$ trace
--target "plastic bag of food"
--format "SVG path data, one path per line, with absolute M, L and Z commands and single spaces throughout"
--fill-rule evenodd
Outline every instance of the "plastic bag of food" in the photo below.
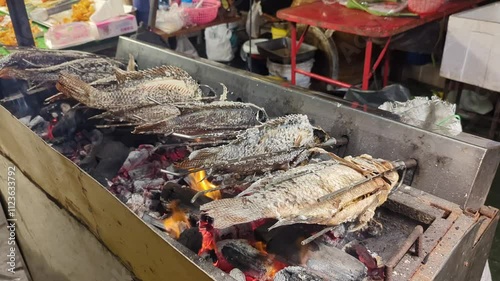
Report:
M 234 55 L 230 39 L 231 39 L 232 35 L 232 30 L 228 28 L 227 24 L 223 24 L 211 27 L 205 29 L 205 33 L 206 48 L 207 58 L 211 60 L 222 62 L 227 62 L 231 61 L 234 57 Z
M 427 130 L 448 135 L 456 135 L 462 132 L 462 128 L 460 119 L 458 115 L 456 115 L 456 105 L 443 101 L 436 96 L 434 96 L 430 99 L 427 97 L 416 97 L 412 100 L 405 102 L 387 102 L 381 105 L 379 109 L 385 110 L 396 114 L 400 116 L 402 122 Z
M 168 11 L 164 9 L 158 10 L 156 20 L 156 27 L 166 33 L 172 33 L 177 31 L 181 29 L 185 25 L 187 17 L 185 12 L 183 8 L 179 7 L 175 2 Z

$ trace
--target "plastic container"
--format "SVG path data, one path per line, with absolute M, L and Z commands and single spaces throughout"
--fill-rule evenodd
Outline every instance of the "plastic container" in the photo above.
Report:
M 51 27 L 45 34 L 45 42 L 48 48 L 53 49 L 60 49 L 78 45 L 82 44 L 96 40 L 96 32 L 90 23 L 83 22 L 74 22 L 72 23 L 64 24 Z
M 258 39 L 252 39 L 251 43 L 252 48 L 250 50 L 250 41 L 246 41 L 243 45 L 240 53 L 242 60 L 247 63 L 247 70 L 254 73 L 266 76 L 270 73 L 267 68 L 267 58 L 260 55 L 258 49 L 255 44 L 261 42 L 269 41 L 268 39 L 260 38 Z
M 194 8 L 193 1 L 191 0 L 182 0 L 181 3 L 181 7 L 186 8 Z
M 271 26 L 272 39 L 277 39 L 282 38 L 287 36 L 287 30 L 285 29 L 273 26 L 272 28 Z
M 100 22 L 94 24 L 97 28 L 97 37 L 96 39 L 100 40 L 118 36 L 121 35 L 131 33 L 137 31 L 138 27 L 135 17 L 132 15 L 124 15 L 116 17 Z
M 283 78 L 289 81 L 291 80 L 291 65 L 287 64 L 275 63 L 270 60 L 267 61 L 267 66 L 269 74 Z M 305 88 L 309 88 L 310 84 L 310 77 L 300 74 L 296 74 L 296 85 Z M 310 60 L 297 64 L 297 68 L 299 68 L 305 71 L 310 72 L 314 64 L 314 59 L 310 59 Z
M 444 4 L 445 0 L 408 0 L 408 8 L 411 12 L 416 13 L 422 15 L 434 13 Z
M 206 24 L 212 22 L 217 16 L 219 8 L 221 4 L 219 0 L 194 0 L 192 8 L 185 8 L 184 10 L 186 13 L 189 20 L 192 24 Z M 200 7 L 196 8 L 198 1 L 203 1 Z
M 269 41 L 256 44 L 260 54 L 268 58 L 272 61 L 278 63 L 287 64 L 291 63 L 291 38 L 281 38 L 279 39 L 274 39 Z M 311 45 L 306 44 L 302 43 L 296 55 L 296 62 L 299 63 L 310 60 L 310 59 L 314 58 L 317 48 Z

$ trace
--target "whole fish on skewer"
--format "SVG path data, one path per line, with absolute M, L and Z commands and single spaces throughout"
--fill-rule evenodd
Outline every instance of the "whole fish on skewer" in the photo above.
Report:
M 15 68 L 21 70 L 35 68 L 43 68 L 53 66 L 73 60 L 80 59 L 89 59 L 102 58 L 102 56 L 90 53 L 78 51 L 46 50 L 35 48 L 17 47 L 19 48 L 9 48 L 12 53 L 4 57 L 0 58 L 0 69 L 7 68 Z
M 154 123 L 168 118 L 177 116 L 181 114 L 180 110 L 176 107 L 171 105 L 153 104 L 128 110 L 124 110 L 111 112 L 105 112 L 101 114 L 94 116 L 88 119 L 94 119 L 101 118 L 113 121 L 122 122 L 129 122 L 129 126 L 137 126 L 137 125 Z
M 195 85 L 197 84 L 194 79 L 185 71 L 181 68 L 169 65 L 164 65 L 162 66 L 156 67 L 144 70 L 134 71 L 132 69 L 128 69 L 125 71 L 118 68 L 113 68 L 113 73 L 90 83 L 89 85 L 99 90 L 108 92 L 120 90 L 137 86 L 146 82 L 151 82 L 156 79 L 165 79 L 169 78 L 174 79 L 183 79 Z M 51 102 L 64 97 L 64 94 L 59 93 L 46 99 L 46 102 Z M 129 61 L 129 67 L 135 63 L 132 56 Z
M 20 79 L 35 82 L 42 82 L 46 83 L 57 82 L 60 73 L 63 71 L 79 76 L 84 82 L 92 82 L 101 78 L 104 76 L 108 76 L 114 73 L 114 68 L 123 64 L 113 60 L 101 58 L 87 58 L 83 59 L 78 59 L 52 66 L 41 68 L 29 69 L 7 68 L 0 69 L 0 77 Z
M 191 136 L 213 134 L 214 137 L 239 130 L 245 129 L 259 124 L 267 119 L 267 115 L 263 109 L 251 104 L 247 103 L 223 101 L 217 101 L 210 103 L 188 103 L 174 105 L 180 110 L 181 115 L 173 118 L 169 118 L 155 123 L 142 125 L 135 128 L 134 133 L 149 134 L 164 134 L 168 135 L 174 133 Z
M 218 147 L 201 149 L 193 152 L 188 159 L 178 165 L 178 168 L 189 170 L 198 169 L 210 169 L 214 174 L 221 173 L 236 173 L 241 175 L 245 174 L 262 173 L 275 169 L 279 166 L 283 165 L 287 166 L 297 164 L 306 159 L 312 151 L 307 151 L 312 147 L 316 146 L 326 141 L 328 138 L 327 134 L 311 125 L 306 115 L 291 115 L 271 120 L 261 125 L 248 129 L 240 134 L 237 139 L 228 144 Z
M 278 175 L 264 178 L 254 183 L 246 190 L 235 198 L 217 200 L 201 206 L 201 210 L 214 219 L 214 227 L 222 229 L 237 224 L 246 223 L 265 218 L 275 218 L 279 221 L 270 228 L 297 223 L 334 226 L 347 222 L 357 222 L 351 231 L 357 230 L 364 227 L 373 217 L 375 209 L 387 200 L 389 193 L 399 180 L 399 176 L 391 162 L 379 159 L 374 159 L 368 155 L 364 155 L 357 157 L 349 157 L 307 165 L 291 169 Z M 326 200 L 320 201 L 319 199 L 353 185 L 350 189 Z M 368 175 L 381 175 L 370 180 L 365 181 Z
M 154 104 L 168 104 L 198 100 L 202 100 L 202 94 L 196 82 L 192 79 L 173 79 L 169 78 L 152 80 L 133 87 L 111 91 L 101 91 L 91 86 L 80 79 L 76 76 L 66 73 L 62 73 L 56 86 L 59 91 L 66 95 L 71 97 L 88 106 L 94 108 L 112 111 L 126 110 Z

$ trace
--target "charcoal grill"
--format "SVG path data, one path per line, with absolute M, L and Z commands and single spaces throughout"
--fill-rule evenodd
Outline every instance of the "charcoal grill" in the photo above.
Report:
M 141 69 L 171 63 L 183 68 L 202 83 L 216 87 L 220 83 L 224 83 L 233 93 L 229 99 L 254 103 L 265 108 L 270 116 L 279 116 L 291 113 L 307 114 L 313 124 L 321 127 L 333 136 L 345 136 L 349 138 L 346 154 L 355 155 L 366 153 L 385 159 L 415 159 L 419 162 L 417 172 L 406 176 L 412 178 L 411 186 L 402 185 L 378 212 L 378 219 L 387 222 L 383 235 L 365 241 L 367 247 L 379 253 L 385 264 L 386 280 L 478 280 L 482 274 L 499 218 L 498 210 L 483 205 L 500 160 L 500 143 L 472 136 L 464 133 L 453 137 L 433 133 L 398 122 L 393 116 L 381 116 L 383 113 L 362 108 L 320 93 L 307 91 L 285 84 L 281 85 L 256 75 L 204 60 L 194 60 L 171 51 L 154 47 L 126 38 L 120 38 L 117 57 L 126 58 L 132 53 Z M 5 109 L 0 108 L 0 131 L 10 134 L 11 138 L 0 138 L 0 154 L 12 162 L 38 186 L 82 223 L 141 280 L 161 280 L 165 278 L 181 280 L 233 280 L 230 276 L 198 257 L 176 241 L 168 237 L 136 216 L 98 183 L 67 159 L 50 148 L 38 137 L 18 122 Z M 51 176 L 56 172 L 66 177 Z M 63 185 L 66 192 L 60 192 Z

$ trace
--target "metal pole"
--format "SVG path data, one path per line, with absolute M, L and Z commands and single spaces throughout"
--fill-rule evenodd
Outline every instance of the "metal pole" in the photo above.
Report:
M 148 28 L 151 30 L 155 28 L 156 20 L 156 16 L 159 5 L 159 0 L 150 0 L 150 8 L 148 22 Z
M 30 24 L 26 10 L 25 6 L 24 1 L 18 0 L 7 0 L 7 5 L 9 10 L 9 14 L 12 22 L 18 46 L 29 47 L 34 47 L 35 44 L 31 30 Z

